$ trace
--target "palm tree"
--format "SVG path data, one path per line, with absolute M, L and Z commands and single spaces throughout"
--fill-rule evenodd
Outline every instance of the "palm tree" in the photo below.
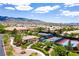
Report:
M 14 43 L 18 45 L 21 45 L 22 41 L 22 35 L 17 34 L 14 39 Z
M 71 51 L 72 50 L 72 46 L 71 41 L 70 39 L 68 43 L 67 49 Z
M 17 32 L 16 27 L 12 32 L 13 36 L 16 36 Z
M 49 27 L 48 29 L 48 33 L 50 33 L 51 32 Z

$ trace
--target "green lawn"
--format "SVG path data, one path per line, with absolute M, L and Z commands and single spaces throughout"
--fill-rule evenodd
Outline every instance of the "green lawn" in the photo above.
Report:
M 29 56 L 38 56 L 38 54 L 37 53 L 33 53 Z
M 38 50 L 42 52 L 46 55 L 50 55 L 49 54 L 48 52 L 51 47 L 50 47 L 43 42 L 39 42 L 31 46 L 31 48 Z

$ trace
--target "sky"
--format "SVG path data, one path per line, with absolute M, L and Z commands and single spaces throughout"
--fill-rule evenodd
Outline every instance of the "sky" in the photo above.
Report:
M 31 3 L 26 3 L 26 1 L 24 0 L 13 0 L 15 1 L 7 0 L 0 0 L 0 16 L 4 16 L 15 17 L 19 17 L 32 19 L 41 20 L 46 22 L 61 23 L 79 23 L 79 3 L 33 3 L 35 2 Z

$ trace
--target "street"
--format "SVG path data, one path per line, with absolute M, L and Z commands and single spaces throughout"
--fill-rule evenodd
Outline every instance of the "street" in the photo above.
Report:
M 4 35 L 0 34 L 0 56 L 4 56 L 5 54 L 4 55 L 4 50 L 2 40 L 2 36 Z

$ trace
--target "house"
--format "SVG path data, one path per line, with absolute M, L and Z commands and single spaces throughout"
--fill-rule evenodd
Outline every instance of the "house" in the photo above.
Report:
M 31 43 L 39 41 L 39 37 L 31 35 L 27 36 L 23 36 L 22 41 L 25 42 L 33 42 Z
M 40 41 L 42 41 L 46 39 L 48 39 L 54 36 L 52 35 L 54 34 L 46 33 L 37 33 L 42 36 L 40 39 Z
M 13 26 L 15 27 L 6 27 L 5 30 L 8 31 L 13 31 L 15 29 L 19 31 L 31 30 L 32 30 L 36 27 L 19 27 Z
M 58 37 L 53 37 L 49 39 L 50 41 L 55 42 L 62 40 L 62 38 Z

